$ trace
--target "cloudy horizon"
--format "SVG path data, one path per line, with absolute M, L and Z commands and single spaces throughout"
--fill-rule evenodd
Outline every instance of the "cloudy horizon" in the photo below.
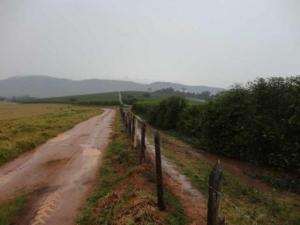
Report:
M 21 2 L 16 0 L 2 0 L 0 4 L 0 79 L 16 76 L 33 75 L 43 75 L 76 80 L 97 78 L 101 79 L 130 80 L 138 82 L 164 81 L 175 82 L 191 85 L 204 85 L 220 87 L 227 87 L 235 83 L 244 83 L 259 77 L 300 75 L 300 69 L 300 0 L 246 0 L 182 1 L 178 0 L 170 1 L 145 1 L 131 0 L 127 1 L 81 0 L 29 0 Z

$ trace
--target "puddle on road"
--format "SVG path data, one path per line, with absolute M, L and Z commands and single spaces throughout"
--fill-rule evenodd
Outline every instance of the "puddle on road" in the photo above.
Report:
M 101 154 L 100 150 L 93 148 L 87 148 L 83 150 L 83 155 L 86 156 L 97 156 Z
M 60 159 L 56 159 L 50 160 L 43 164 L 46 166 L 55 166 L 60 164 L 64 164 L 68 162 L 71 158 L 64 158 Z
M 48 142 L 53 143 L 63 141 L 69 138 L 71 136 L 67 134 L 62 133 L 64 134 L 60 134 Z

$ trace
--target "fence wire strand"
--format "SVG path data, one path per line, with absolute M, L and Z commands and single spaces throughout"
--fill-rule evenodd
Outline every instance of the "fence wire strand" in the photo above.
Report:
M 140 131 L 142 124 L 146 124 L 146 133 L 150 134 L 149 133 L 150 130 L 150 132 L 151 138 L 155 138 L 154 137 L 153 133 L 157 130 L 147 123 L 145 121 L 129 110 L 126 111 L 122 110 L 121 109 L 121 113 L 123 113 L 124 119 L 122 116 L 124 129 L 126 131 L 126 120 L 129 116 L 133 115 L 133 118 L 137 121 L 135 124 L 135 134 L 136 141 L 141 142 L 141 138 Z M 254 225 L 258 225 L 258 224 L 257 220 L 252 217 L 254 216 L 249 215 L 249 214 L 242 211 L 239 206 L 230 200 L 228 200 L 232 198 L 229 195 L 223 192 L 218 191 L 213 187 L 206 183 L 203 183 L 208 190 L 210 189 L 221 196 L 223 201 L 235 210 L 236 210 L 237 214 L 246 219 Z M 208 219 L 202 215 L 200 215 L 201 218 L 206 221 Z M 162 144 L 165 138 L 163 135 L 162 142 Z M 147 145 L 146 143 L 146 147 L 147 149 Z

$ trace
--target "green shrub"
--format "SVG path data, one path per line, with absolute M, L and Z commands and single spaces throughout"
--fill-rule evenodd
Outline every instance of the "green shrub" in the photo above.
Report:
M 295 170 L 300 169 L 300 140 L 299 136 L 300 132 L 300 76 L 295 77 L 283 78 L 258 79 L 249 83 L 245 86 L 236 86 L 220 94 L 208 102 L 198 105 L 188 105 L 185 100 L 179 97 L 172 97 L 156 103 L 147 102 L 136 103 L 133 108 L 137 113 L 142 114 L 150 123 L 163 129 L 172 130 L 176 130 L 180 135 L 191 137 L 197 141 L 201 146 L 209 151 L 230 157 L 241 159 L 249 162 Z

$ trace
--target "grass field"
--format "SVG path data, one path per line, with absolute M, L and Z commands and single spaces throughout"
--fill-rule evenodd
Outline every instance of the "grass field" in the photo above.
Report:
M 58 104 L 59 105 L 51 104 L 22 104 L 0 103 L 0 165 L 1 165 L 14 158 L 26 151 L 31 149 L 62 132 L 69 129 L 76 124 L 100 113 L 100 108 L 96 107 L 90 107 L 74 106 Z
M 38 99 L 33 99 L 25 100 L 25 102 L 40 103 L 60 103 L 71 104 L 92 105 L 118 105 L 119 103 L 119 97 L 118 92 L 111 92 L 107 93 L 92 94 L 82 95 L 67 96 L 59 97 L 48 98 Z
M 183 225 L 187 223 L 187 219 L 184 214 L 181 206 L 177 199 L 166 190 L 166 198 L 167 210 L 163 212 L 159 211 L 156 206 L 155 179 L 152 166 L 147 164 L 141 165 L 138 164 L 138 155 L 137 151 L 131 149 L 128 137 L 121 130 L 119 115 L 115 122 L 114 128 L 115 132 L 113 135 L 112 141 L 107 150 L 103 159 L 101 169 L 100 167 L 99 181 L 91 197 L 89 198 L 85 207 L 78 219 L 78 225 L 110 224 L 126 225 L 133 224 L 158 224 Z
M 109 105 L 119 105 L 119 92 L 109 92 L 107 93 L 102 93 L 92 94 L 80 95 L 68 96 L 48 98 L 38 99 L 23 99 L 19 102 L 28 103 L 63 103 L 67 104 L 88 105 L 100 105 L 104 106 Z M 160 91 L 153 92 L 137 91 L 121 91 L 123 103 L 131 105 L 137 101 L 146 101 L 144 102 L 153 101 L 159 101 L 163 99 L 167 98 L 171 96 L 184 96 L 184 93 L 176 92 L 171 93 L 167 93 Z M 198 104 L 204 101 L 195 98 L 187 97 L 186 99 L 193 104 Z
M 62 110 L 62 105 L 56 104 L 19 104 L 3 102 L 0 102 L 0 121 L 14 119 L 30 117 L 35 117 L 40 115 L 58 112 L 61 108 Z
M 78 95 L 70 96 L 56 97 L 50 98 L 36 99 L 32 99 L 24 100 L 25 102 L 40 103 L 65 103 L 70 104 L 103 105 L 118 105 L 119 103 L 119 92 L 110 92 L 106 93 L 98 93 L 94 94 Z M 121 92 L 122 94 L 123 101 L 125 102 L 132 99 L 138 100 L 148 98 L 147 92 L 131 91 L 127 91 L 125 92 Z

